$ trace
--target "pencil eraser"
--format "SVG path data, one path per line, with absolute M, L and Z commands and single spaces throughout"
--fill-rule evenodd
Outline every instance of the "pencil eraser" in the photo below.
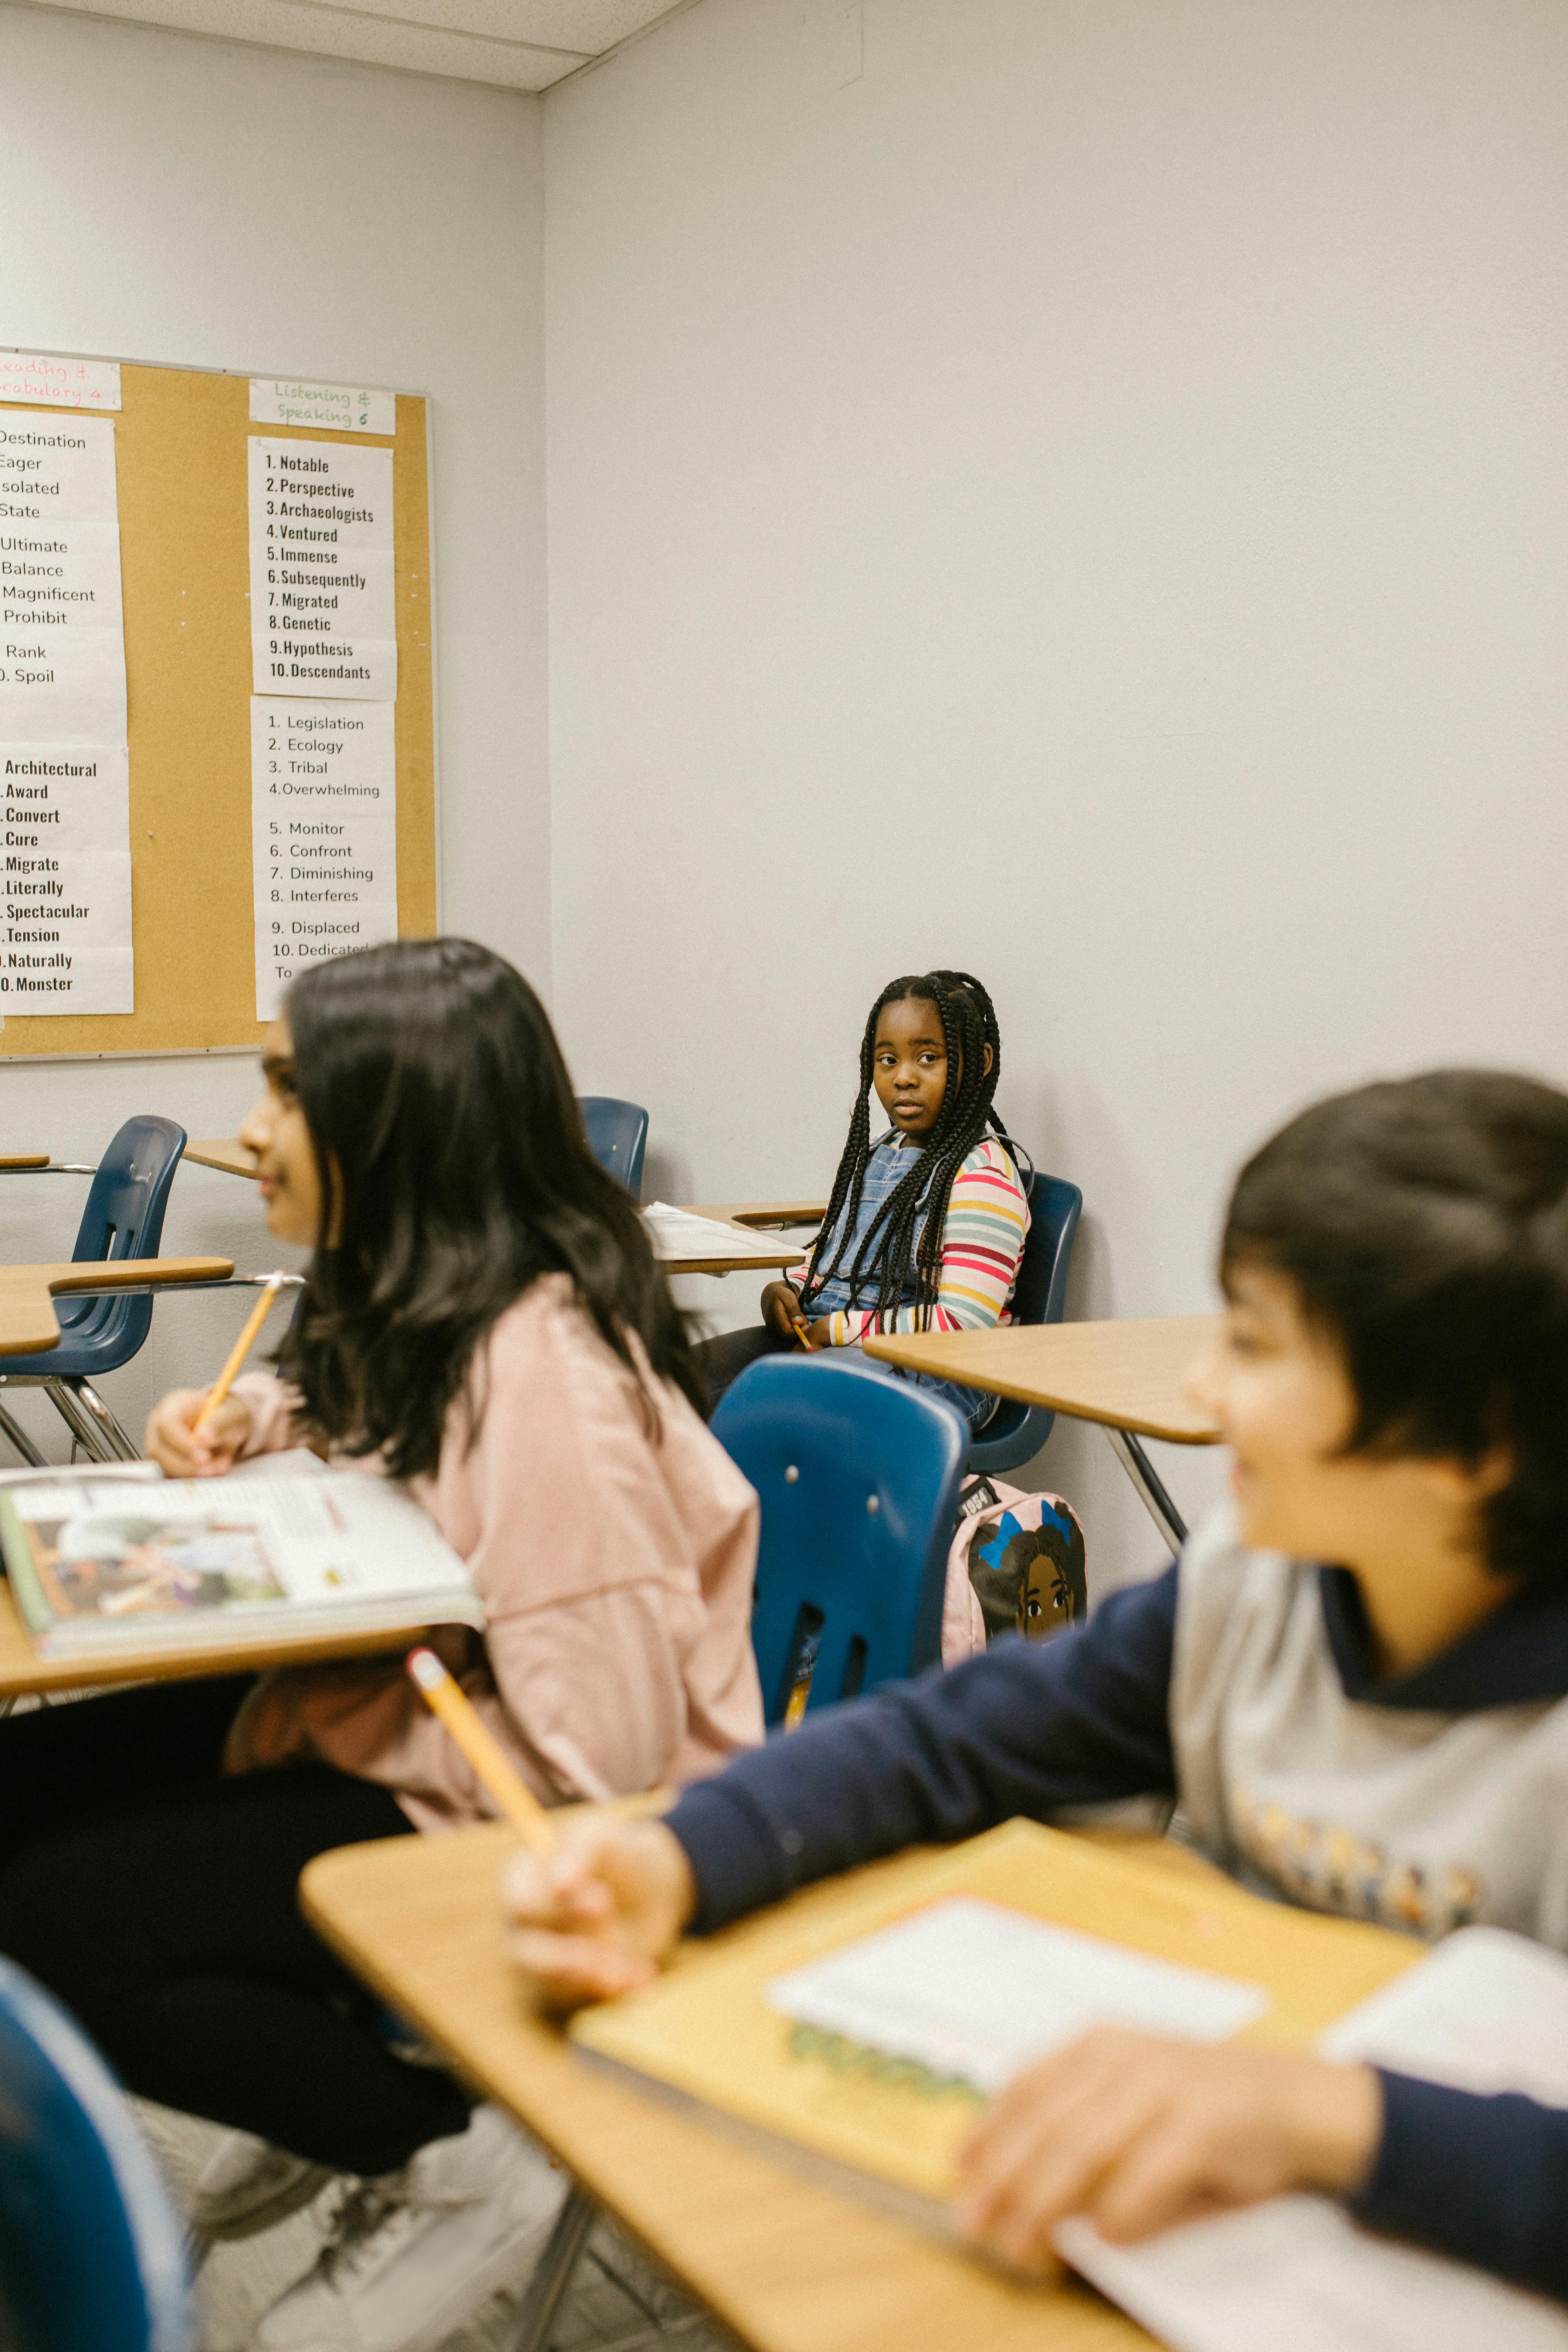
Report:
M 427 1692 L 436 1688 L 446 1679 L 446 1670 L 437 1656 L 428 1648 L 418 1648 L 409 1653 L 405 1660 L 406 1671 L 418 1687 Z

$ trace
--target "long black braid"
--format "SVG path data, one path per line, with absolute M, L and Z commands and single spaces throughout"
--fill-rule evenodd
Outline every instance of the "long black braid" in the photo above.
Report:
M 881 991 L 868 1017 L 860 1051 L 859 1092 L 822 1227 L 801 1289 L 803 1306 L 808 1308 L 825 1282 L 840 1274 L 842 1257 L 856 1226 L 870 1150 L 870 1112 L 876 1034 L 880 1013 L 889 1004 L 910 999 L 933 1003 L 941 1018 L 947 1055 L 947 1080 L 942 1104 L 909 1171 L 880 1207 L 847 1270 L 852 1307 L 873 1304 L 860 1290 L 877 1279 L 876 1312 L 900 1307 L 912 1269 L 918 1328 L 923 1328 L 936 1301 L 942 1236 L 952 1184 L 963 1161 L 992 1127 L 1002 1133 L 991 1108 L 1000 1069 L 1000 1034 L 992 1001 L 981 983 L 966 972 L 934 971 L 893 980 Z M 830 1263 L 821 1263 L 837 1230 L 840 1234 Z M 922 1206 L 925 1219 L 916 1245 L 915 1229 Z M 986 1045 L 991 1046 L 991 1067 L 985 1069 Z

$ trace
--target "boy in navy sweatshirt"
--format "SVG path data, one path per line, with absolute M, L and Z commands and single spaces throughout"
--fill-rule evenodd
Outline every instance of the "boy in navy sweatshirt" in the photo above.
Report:
M 1375 1919 L 1429 1939 L 1482 1919 L 1568 1950 L 1568 1096 L 1522 1078 L 1461 1070 L 1366 1087 L 1304 1112 L 1252 1159 L 1236 1186 L 1222 1246 L 1223 1336 L 1191 1381 L 1233 1450 L 1232 1497 L 1162 1578 L 1108 1598 L 1087 1624 L 1042 1647 L 1009 1643 L 968 1664 L 834 1709 L 688 1790 L 662 1822 L 585 1826 L 549 1864 L 514 1863 L 507 1885 L 515 1956 L 560 2003 L 610 1996 L 645 1982 L 682 1930 L 710 1931 L 808 1881 L 917 1843 L 962 1839 L 1018 1813 L 1038 1819 L 1149 1791 L 1176 1798 L 1205 1853 L 1243 1882 L 1316 1909 Z M 1568 2115 L 1517 2095 L 1480 2096 L 1363 2065 L 1101 2030 L 1024 2071 L 995 2103 L 965 2152 L 960 2216 L 974 2239 L 1018 2263 L 1042 2263 L 1059 2218 L 1085 2211 L 1109 2238 L 1132 2240 L 1198 2211 L 1304 2187 L 1342 2196 L 1361 2217 L 1568 2300 Z

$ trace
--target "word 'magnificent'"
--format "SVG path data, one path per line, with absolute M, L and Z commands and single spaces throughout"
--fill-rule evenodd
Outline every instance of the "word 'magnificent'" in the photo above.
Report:
M 27 416 L 0 414 L 0 741 L 123 744 L 127 716 L 113 420 L 108 418 Z

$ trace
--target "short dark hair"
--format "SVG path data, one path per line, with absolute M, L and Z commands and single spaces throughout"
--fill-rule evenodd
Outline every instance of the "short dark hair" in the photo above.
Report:
M 1500 1573 L 1568 1582 L 1568 1095 L 1525 1076 L 1458 1068 L 1373 1084 L 1315 1105 L 1290 1121 L 1242 1170 L 1229 1206 L 1220 1255 L 1222 1282 L 1241 1264 L 1263 1264 L 1290 1279 L 1309 1320 L 1331 1333 L 1342 1352 L 1358 1411 L 1347 1451 L 1452 1458 L 1471 1465 L 1500 1443 L 1512 1457 L 1510 1483 L 1483 1506 L 1482 1540 L 1488 1563 Z
M 565 1064 L 544 1008 L 523 977 L 489 950 L 461 939 L 406 940 L 354 951 L 301 972 L 286 997 L 298 1092 L 328 1200 L 335 1169 L 342 1212 L 338 1244 L 316 1248 L 295 1323 L 279 1355 L 279 1367 L 301 1392 L 306 1430 L 355 1455 L 383 1449 L 395 1476 L 435 1474 L 449 1405 L 464 1391 L 475 1350 L 502 1313 L 544 1272 L 565 1272 L 582 1307 L 637 1384 L 652 1433 L 658 1412 L 641 1377 L 644 1363 L 704 1410 L 706 1402 L 680 1317 L 631 1196 L 590 1153 Z

